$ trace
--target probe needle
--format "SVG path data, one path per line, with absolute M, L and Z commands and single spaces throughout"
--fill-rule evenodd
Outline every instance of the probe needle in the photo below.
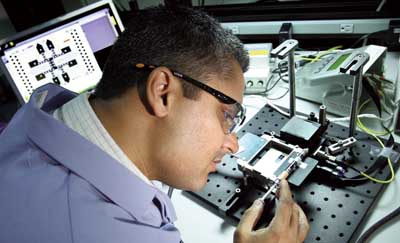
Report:
M 270 193 L 271 194 L 274 189 L 278 189 L 280 184 L 280 182 L 282 179 L 286 179 L 289 175 L 290 174 L 286 171 L 283 171 L 278 178 L 274 181 L 273 185 L 270 186 L 269 190 L 265 193 L 261 199 L 264 201 L 265 201 L 267 197 L 268 197 Z

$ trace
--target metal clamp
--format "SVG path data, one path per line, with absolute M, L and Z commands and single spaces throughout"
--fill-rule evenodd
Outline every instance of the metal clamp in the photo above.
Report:
M 357 140 L 353 137 L 349 137 L 349 138 L 342 140 L 341 140 L 336 143 L 329 146 L 328 145 L 328 149 L 330 153 L 330 154 L 335 155 L 339 153 L 347 148 L 352 146 Z
M 290 103 L 290 110 L 289 112 L 291 117 L 295 116 L 296 112 L 295 99 L 296 99 L 295 90 L 295 75 L 294 52 L 298 45 L 298 41 L 294 39 L 291 39 L 287 40 L 282 43 L 277 47 L 270 52 L 271 57 L 277 57 L 280 59 L 282 59 L 288 56 L 288 73 L 289 83 Z
M 350 75 L 355 76 L 353 83 L 352 101 L 350 118 L 349 131 L 349 137 L 353 137 L 355 132 L 356 120 L 358 105 L 362 89 L 362 77 L 363 69 L 364 65 L 368 62 L 369 58 L 368 54 L 364 52 L 358 53 L 346 63 L 340 67 L 340 72 L 345 73 L 349 72 Z

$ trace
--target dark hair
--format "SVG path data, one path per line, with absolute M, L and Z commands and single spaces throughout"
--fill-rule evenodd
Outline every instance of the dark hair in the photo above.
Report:
M 133 68 L 136 63 L 141 63 L 165 66 L 195 78 L 206 81 L 210 74 L 228 75 L 232 69 L 232 61 L 236 60 L 241 67 L 243 72 L 247 71 L 249 62 L 248 54 L 239 39 L 229 30 L 224 29 L 215 19 L 203 12 L 189 8 L 181 7 L 170 9 L 160 5 L 142 10 L 134 15 L 126 29 L 115 43 L 103 70 L 103 75 L 95 91 L 96 96 L 103 99 L 109 99 L 121 96 L 129 88 L 138 85 L 140 91 L 140 86 L 147 81 L 149 73 L 144 71 Z M 194 98 L 199 90 L 193 86 L 182 81 L 184 96 Z

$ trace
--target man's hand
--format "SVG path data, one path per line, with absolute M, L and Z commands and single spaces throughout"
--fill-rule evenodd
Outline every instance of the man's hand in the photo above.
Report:
M 279 195 L 279 201 L 277 207 L 276 213 L 269 226 L 255 231 L 253 229 L 262 213 L 264 204 L 260 199 L 256 200 L 251 207 L 246 210 L 234 234 L 234 243 L 270 243 L 299 243 L 304 241 L 307 235 L 309 229 L 309 225 L 306 217 L 302 209 L 293 201 L 288 183 L 286 180 L 281 180 Z

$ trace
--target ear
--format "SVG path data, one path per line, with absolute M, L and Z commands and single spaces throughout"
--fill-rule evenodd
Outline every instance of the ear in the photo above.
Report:
M 155 116 L 159 117 L 163 117 L 167 116 L 170 110 L 172 104 L 173 99 L 178 91 L 177 82 L 173 75 L 168 68 L 162 67 L 158 67 L 151 72 L 148 78 L 147 83 L 146 91 L 148 102 Z

